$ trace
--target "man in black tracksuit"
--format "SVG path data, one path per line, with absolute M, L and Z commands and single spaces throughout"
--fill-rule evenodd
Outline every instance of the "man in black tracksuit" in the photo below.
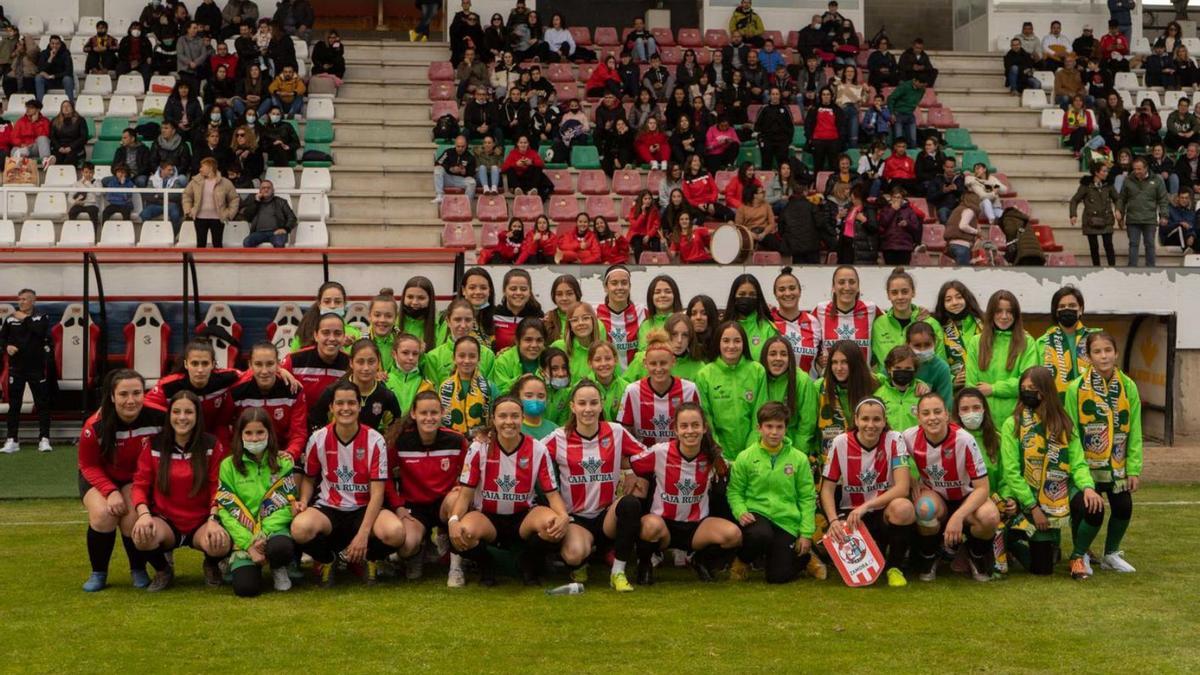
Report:
M 11 454 L 20 450 L 17 442 L 22 402 L 26 385 L 30 387 L 39 418 L 39 450 L 45 452 L 52 450 L 49 440 L 51 384 L 48 373 L 53 364 L 49 318 L 35 311 L 36 293 L 29 289 L 22 289 L 18 295 L 18 309 L 0 325 L 0 344 L 8 360 L 8 394 L 7 441 L 0 452 Z

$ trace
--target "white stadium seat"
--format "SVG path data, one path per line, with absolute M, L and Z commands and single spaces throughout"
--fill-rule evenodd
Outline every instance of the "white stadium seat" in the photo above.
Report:
M 133 222 L 124 220 L 111 220 L 103 224 L 98 247 L 134 247 L 136 242 Z
M 20 192 L 8 192 L 7 203 L 7 214 L 10 219 L 16 216 L 24 217 L 28 212 L 28 202 L 26 193 Z
M 365 335 L 369 334 L 370 328 L 370 323 L 367 303 L 361 302 L 353 302 L 346 307 L 345 322 L 347 326 L 353 326 L 357 328 Z
M 1138 90 L 1141 86 L 1135 73 L 1129 72 L 1124 73 L 1116 73 L 1114 80 L 1114 88 L 1120 90 L 1133 91 Z
M 1049 71 L 1034 71 L 1034 77 L 1041 83 L 1041 87 L 1043 90 L 1048 92 L 1053 90 L 1054 78 L 1054 73 Z
M 289 167 L 267 167 L 264 177 L 272 182 L 276 190 L 290 190 L 296 187 L 295 171 Z
M 1046 92 L 1041 89 L 1025 89 L 1022 93 L 1022 106 L 1026 108 L 1037 109 L 1042 109 L 1050 106 Z
M 55 242 L 54 224 L 48 220 L 26 220 L 22 225 L 17 247 L 53 247 Z
M 86 54 L 71 54 L 73 69 L 76 77 L 76 81 L 82 80 L 86 75 Z
M 47 32 L 51 34 L 56 34 L 64 39 L 75 34 L 76 30 L 74 20 L 70 17 L 61 15 L 50 19 Z
M 111 166 L 107 165 L 99 165 L 95 166 L 94 177 L 96 182 L 98 183 L 103 180 L 103 179 L 112 175 Z
M 176 83 L 176 78 L 172 75 L 155 75 L 151 77 L 150 82 L 151 91 L 156 87 L 172 90 Z
M 335 116 L 335 112 L 333 100 L 325 98 L 316 98 L 308 101 L 305 113 L 305 119 L 312 120 L 333 120 Z
M 224 246 L 228 248 L 242 248 L 244 239 L 250 234 L 250 227 L 248 221 L 228 221 L 223 234 Z
M 136 309 L 130 323 L 126 326 L 125 333 L 130 367 L 136 370 L 146 378 L 148 383 L 155 382 L 163 376 L 162 370 L 167 357 L 167 351 L 171 330 L 157 306 L 152 303 L 142 303 Z
M 60 376 L 58 385 L 61 390 L 77 391 L 82 389 L 85 375 L 82 350 L 78 348 L 65 348 L 69 345 L 73 347 L 82 344 L 85 327 L 85 317 L 82 303 L 72 303 L 66 307 L 58 326 L 61 331 L 61 361 L 59 365 Z M 93 317 L 87 316 L 86 321 L 95 336 L 99 333 Z M 92 362 L 87 372 L 94 373 L 96 365 Z M 96 349 L 95 342 L 91 342 L 92 352 Z
M 43 112 L 47 118 L 51 118 L 56 117 L 61 109 L 62 103 L 69 101 L 65 93 L 48 93 L 44 95 L 42 100 L 43 106 Z
M 1162 108 L 1162 99 L 1157 91 L 1146 89 L 1137 91 L 1133 106 L 1130 107 L 1130 110 L 1141 104 L 1142 100 L 1149 99 L 1154 102 L 1156 108 Z
M 31 216 L 35 218 L 57 220 L 62 220 L 66 218 L 68 209 L 67 198 L 64 193 L 38 192 L 35 197 Z
M 10 247 L 14 245 L 16 240 L 15 227 L 12 220 L 0 220 L 0 246 Z
M 183 248 L 195 248 L 197 244 L 197 236 L 194 221 L 182 221 L 179 234 L 177 238 L 176 246 Z
M 132 95 L 115 95 L 110 99 L 107 117 L 113 117 L 130 119 L 138 117 L 138 107 L 136 98 Z
M 66 186 L 72 186 L 77 180 L 77 176 L 75 167 L 68 164 L 56 164 L 47 168 L 43 185 L 47 187 Z
M 300 222 L 296 225 L 294 246 L 298 248 L 325 248 L 329 246 L 329 240 L 328 231 L 325 223 L 321 221 L 313 222 Z
M 329 215 L 329 209 L 326 196 L 322 194 L 304 194 L 299 197 L 298 207 L 296 214 L 298 219 L 302 221 L 323 221 Z
M 95 35 L 97 31 L 96 25 L 101 19 L 101 17 L 95 16 L 81 16 L 78 21 L 78 25 L 76 29 L 76 34 L 83 35 L 90 37 Z
M 81 116 L 93 119 L 103 119 L 105 116 L 104 98 L 99 95 L 88 94 L 77 97 L 76 102 L 76 110 Z
M 42 18 L 38 16 L 27 15 L 22 17 L 19 23 L 20 32 L 25 35 L 36 37 L 42 35 L 45 30 L 45 24 Z
M 280 305 L 274 318 L 268 326 L 268 337 L 279 351 L 280 360 L 290 352 L 290 342 L 295 335 L 303 316 L 303 311 L 298 304 L 291 302 L 286 302 Z
M 119 39 L 127 35 L 130 23 L 132 22 L 132 19 L 127 17 L 120 17 L 116 18 L 108 19 L 109 27 L 109 34 Z
M 68 220 L 63 224 L 58 243 L 59 247 L 74 247 L 85 248 L 95 246 L 95 229 L 93 223 L 89 220 Z
M 87 76 L 84 82 L 83 92 L 87 94 L 94 94 L 102 96 L 106 96 L 113 93 L 113 86 L 112 79 L 107 75 L 93 74 Z
M 1152 46 L 1148 38 L 1144 37 L 1135 38 L 1131 47 L 1132 53 L 1136 55 L 1149 55 L 1152 51 Z
M 135 96 L 142 96 L 145 92 L 145 82 L 140 74 L 126 74 L 119 77 L 117 83 L 115 93 L 119 94 Z
M 1200 39 L 1193 37 L 1185 37 L 1181 39 L 1183 44 L 1187 49 L 1190 56 L 1199 52 L 1200 52 Z
M 140 238 L 137 243 L 137 247 L 148 247 L 165 248 L 174 246 L 174 233 L 170 221 L 160 220 L 162 221 L 144 221 L 141 226 L 141 233 Z
M 1122 101 L 1123 107 L 1127 110 L 1133 110 L 1136 106 L 1131 92 L 1126 90 L 1118 90 L 1117 92 Z
M 160 115 L 165 107 L 168 96 L 163 94 L 147 94 L 143 100 L 140 115 L 145 116 L 152 114 Z
M 331 181 L 331 175 L 329 169 L 324 167 L 306 167 L 302 170 L 300 186 L 303 189 L 321 189 L 328 190 L 332 188 Z
M 236 338 L 234 327 L 237 323 L 230 307 L 224 303 L 212 303 L 209 308 L 203 320 L 204 325 L 220 326 Z M 213 337 L 212 341 L 216 354 L 216 367 L 225 368 L 232 366 L 230 356 L 236 356 L 237 350 L 237 345 L 232 345 L 218 337 Z
M 80 35 L 77 36 L 71 37 L 70 36 L 68 45 L 69 51 L 72 55 L 80 55 L 85 54 L 84 48 L 89 39 L 88 37 Z M 69 38 L 66 36 L 61 36 L 65 41 Z
M 1163 103 L 1162 107 L 1163 111 L 1169 111 L 1173 110 L 1177 107 L 1180 100 L 1188 97 L 1185 92 L 1178 90 L 1173 90 L 1171 91 L 1165 91 L 1163 95 Z
M 1065 112 L 1059 108 L 1055 107 L 1053 108 L 1046 108 L 1041 111 L 1041 119 L 1040 124 L 1041 128 L 1061 131 L 1062 120 Z

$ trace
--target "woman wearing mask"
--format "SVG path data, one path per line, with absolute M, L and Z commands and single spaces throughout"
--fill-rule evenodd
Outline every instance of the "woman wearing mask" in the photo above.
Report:
M 1009 561 L 1006 542 L 1010 524 L 1021 517 L 1015 500 L 1005 497 L 1004 474 L 1001 463 L 999 430 L 992 417 L 984 395 L 975 388 L 967 387 L 958 391 L 953 400 L 953 421 L 970 433 L 981 453 L 988 472 L 990 498 L 1002 518 L 993 540 L 994 573 L 1007 574 Z
M 1001 290 L 991 296 L 977 336 L 967 343 L 966 374 L 965 385 L 976 387 L 988 397 L 989 406 L 994 418 L 1002 420 L 1011 416 L 1017 402 L 1020 375 L 1039 361 L 1034 341 L 1024 329 L 1019 303 L 1012 292 Z
M 415 276 L 407 280 L 402 290 L 397 318 L 397 326 L 400 332 L 412 335 L 423 341 L 423 351 L 432 349 L 446 340 L 446 325 L 436 311 L 436 298 L 432 282 L 424 276 Z
M 883 362 L 886 379 L 874 392 L 874 396 L 885 404 L 887 418 L 889 427 L 895 429 L 908 429 L 917 425 L 917 403 L 919 398 L 929 392 L 929 385 L 916 379 L 916 356 L 906 345 L 899 345 L 890 351 Z
M 950 369 L 945 360 L 937 355 L 935 347 L 939 342 L 933 328 L 926 322 L 916 322 L 909 325 L 905 332 L 906 345 L 913 351 L 916 358 L 917 368 L 916 375 L 917 379 L 929 385 L 931 391 L 943 396 L 943 401 L 952 399 L 954 390 L 953 379 Z
M 752 420 L 766 400 L 766 370 L 753 358 L 746 333 L 739 322 L 726 321 L 717 328 L 718 358 L 701 369 L 696 377 L 701 403 L 714 426 L 714 434 L 727 461 L 732 462 L 749 443 L 754 429 Z
M 1056 291 L 1051 299 L 1051 315 L 1055 323 L 1037 341 L 1037 351 L 1041 358 L 1041 364 L 1048 368 L 1054 376 L 1059 393 L 1065 393 L 1071 383 L 1080 376 L 1089 364 L 1086 343 L 1088 336 L 1098 330 L 1086 328 L 1081 321 L 1084 309 L 1083 292 L 1074 286 L 1064 286 Z
M 542 361 L 542 370 L 547 386 L 547 418 L 557 425 L 562 425 L 569 415 L 569 403 L 572 379 L 571 372 L 571 360 L 563 350 L 553 347 L 548 347 L 543 354 Z M 586 364 L 582 364 L 576 368 L 585 368 Z
M 944 338 L 941 327 L 928 311 L 915 304 L 915 283 L 911 275 L 901 267 L 893 268 L 885 284 L 887 295 L 892 307 L 874 320 L 871 335 L 873 356 L 876 363 L 882 363 L 894 347 L 905 344 L 905 331 L 908 326 L 916 322 L 924 322 L 934 330 L 936 336 L 935 349 L 938 357 L 945 358 Z
M 779 334 L 771 312 L 756 276 L 749 274 L 742 274 L 735 278 L 731 284 L 729 295 L 726 302 L 726 320 L 734 320 L 739 324 L 748 340 L 748 348 L 752 359 L 758 359 L 766 339 Z

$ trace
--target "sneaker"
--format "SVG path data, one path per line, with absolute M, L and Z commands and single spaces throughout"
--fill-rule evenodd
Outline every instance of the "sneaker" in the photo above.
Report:
M 167 589 L 173 582 L 174 575 L 173 571 L 173 567 L 169 566 L 161 570 L 157 571 L 153 580 L 147 588 L 147 592 L 158 592 Z
M 211 588 L 220 586 L 222 582 L 222 574 L 218 563 L 206 561 L 203 564 L 203 571 L 206 585 Z
M 149 576 L 143 568 L 139 570 L 131 570 L 130 574 L 131 578 L 132 586 L 137 589 L 145 589 L 150 585 L 151 581 Z
M 588 568 L 586 564 L 583 565 L 570 571 L 570 579 L 572 582 L 583 583 L 587 583 L 588 579 Z
M 977 582 L 988 582 L 992 580 L 992 575 L 990 571 L 985 572 L 977 567 L 973 559 L 968 560 L 970 571 L 970 575 L 973 580 Z
M 444 199 L 443 195 L 437 195 L 429 202 L 432 204 L 438 204 L 440 205 L 444 200 Z
M 687 553 L 680 549 L 673 549 L 673 562 L 674 566 L 679 568 L 686 567 L 689 563 L 689 557 Z
M 891 568 L 887 570 L 887 582 L 889 587 L 894 587 L 894 588 L 907 586 L 907 581 L 902 571 L 897 568 Z
M 414 30 L 410 29 L 409 32 L 410 42 L 418 42 L 418 33 Z
M 809 576 L 816 579 L 823 580 L 827 578 L 828 573 L 827 566 L 814 554 L 810 554 L 808 562 L 806 566 L 806 571 Z
M 272 571 L 273 584 L 276 591 L 289 591 L 292 587 L 292 583 L 288 567 L 283 565 L 283 567 L 273 568 Z
M 86 592 L 97 592 L 102 590 L 107 587 L 107 573 L 93 571 L 82 586 L 82 590 Z
M 625 572 L 618 572 L 610 575 L 610 587 L 617 592 L 631 592 L 635 590 L 634 586 L 628 581 Z
M 288 564 L 286 568 L 289 578 L 295 581 L 300 581 L 304 579 L 304 573 L 299 564 L 294 561 Z
M 334 563 L 327 564 L 315 563 L 312 570 L 319 580 L 320 587 L 324 588 L 328 588 L 332 586 L 334 581 Z
M 448 573 L 447 580 L 447 588 L 463 588 L 466 584 L 465 576 L 461 568 L 458 568 L 451 568 Z
M 418 580 L 422 577 L 423 571 L 423 561 L 419 553 L 404 560 L 405 568 L 405 579 L 412 581 Z
M 516 196 L 523 196 L 525 193 L 523 189 L 519 188 L 515 188 L 512 193 Z
M 706 565 L 701 562 L 696 560 L 694 554 L 688 561 L 688 563 L 692 568 L 700 581 L 708 583 L 716 580 L 712 570 Z
M 44 453 L 53 451 L 53 448 L 48 438 L 42 437 L 39 442 L 38 447 L 38 451 Z
M 2 448 L 0 448 L 0 453 L 7 454 L 14 454 L 19 452 L 20 448 L 16 439 L 12 438 L 8 438 L 6 442 Z
M 1134 567 L 1127 562 L 1123 557 L 1123 550 L 1110 553 L 1106 553 L 1101 560 L 1101 569 L 1115 571 L 1121 573 L 1132 573 L 1136 571 Z
M 730 566 L 730 580 L 737 582 L 745 581 L 749 578 L 750 570 L 750 566 L 746 563 L 736 557 Z
M 1090 561 L 1097 558 L 1090 550 L 1084 553 L 1083 560 L 1083 564 L 1088 576 L 1092 576 L 1094 572 Z
M 1071 577 L 1077 580 L 1086 580 L 1090 575 L 1083 559 L 1081 558 L 1072 558 L 1069 563 Z
M 936 580 L 937 572 L 937 568 L 936 564 L 927 571 L 918 574 L 918 579 L 923 582 L 932 582 Z
M 365 568 L 364 581 L 367 586 L 372 586 L 376 584 L 378 580 L 378 562 L 369 560 L 365 564 Z
M 422 34 L 420 37 L 419 41 L 423 43 L 428 41 L 428 35 Z

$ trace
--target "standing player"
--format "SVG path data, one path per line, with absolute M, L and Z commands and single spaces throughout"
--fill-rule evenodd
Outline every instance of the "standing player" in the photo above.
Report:
M 762 350 L 760 361 L 766 373 L 766 401 L 783 403 L 789 413 L 787 423 L 787 436 L 792 446 L 807 456 L 812 454 L 813 439 L 816 427 L 816 416 L 810 413 L 816 406 L 818 391 L 816 385 L 806 373 L 797 369 L 794 350 L 783 335 L 777 335 L 767 339 Z
M 1017 298 L 1007 290 L 995 291 L 989 300 L 984 318 L 981 323 L 979 335 L 967 343 L 966 385 L 976 387 L 986 396 L 993 417 L 998 420 L 1005 420 L 1011 417 L 1017 404 L 1020 377 L 1027 369 L 1040 363 L 1033 339 L 1024 329 L 1020 307 Z
M 246 409 L 262 408 L 271 422 L 279 449 L 289 455 L 293 463 L 299 462 L 308 438 L 307 429 L 308 408 L 303 389 L 290 386 L 282 380 L 276 345 L 265 341 L 256 344 L 251 348 L 249 358 L 249 370 L 226 392 L 226 400 L 222 407 L 233 420 L 238 420 Z M 229 427 L 220 429 L 219 437 L 231 448 Z
M 885 288 L 891 307 L 876 318 L 872 325 L 872 352 L 876 365 L 883 363 L 892 349 L 906 343 L 905 332 L 908 326 L 920 322 L 926 323 L 936 333 L 935 354 L 945 359 L 944 338 L 941 333 L 941 327 L 929 312 L 915 304 L 915 283 L 911 275 L 901 267 L 895 267 L 885 282 Z
M 195 393 L 202 403 L 204 420 L 206 427 L 203 432 L 216 435 L 231 422 L 228 411 L 224 407 L 227 392 L 241 377 L 241 373 L 235 369 L 215 368 L 216 354 L 211 342 L 196 340 L 185 345 L 181 371 L 162 378 L 146 395 L 146 401 L 152 406 L 165 409 L 168 401 L 181 391 Z
M 864 361 L 870 362 L 871 356 L 872 323 L 880 314 L 880 309 L 872 302 L 861 298 L 859 274 L 853 266 L 841 265 L 834 270 L 832 285 L 832 298 L 817 305 L 813 312 L 821 328 L 820 336 L 822 353 L 818 363 L 823 368 L 833 343 L 845 340 L 853 341 L 863 353 Z
M 982 319 L 983 314 L 974 295 L 961 281 L 952 280 L 943 284 L 939 290 L 937 303 L 934 312 L 934 317 L 940 324 L 944 335 L 946 359 L 951 371 L 955 391 L 965 386 L 965 367 L 967 356 L 967 344 L 979 335 L 979 323 Z
M 750 354 L 750 358 L 756 360 L 760 357 L 763 345 L 767 339 L 778 334 L 771 312 L 757 278 L 750 274 L 742 274 L 735 278 L 731 285 L 725 308 L 725 319 L 736 321 L 742 327 Z
M 327 388 L 343 377 L 349 368 L 349 356 L 342 351 L 345 335 L 345 324 L 341 315 L 331 312 L 321 315 L 315 324 L 316 328 L 311 337 L 315 344 L 290 353 L 283 361 L 282 368 L 292 374 L 301 384 L 305 398 L 310 406 L 314 405 Z
M 703 367 L 697 377 L 697 385 L 706 416 L 714 425 L 714 436 L 723 450 L 726 461 L 731 463 L 749 443 L 754 430 L 753 421 L 758 410 L 766 401 L 766 375 L 764 367 L 753 359 L 747 336 L 740 322 L 726 321 L 717 330 L 719 355 L 717 359 Z
M 627 386 L 622 399 L 618 421 L 631 431 L 641 443 L 649 445 L 669 440 L 673 435 L 671 425 L 677 411 L 682 404 L 701 402 L 695 383 L 672 376 L 675 357 L 662 331 L 656 331 L 649 336 L 644 358 L 647 376 Z
M 985 583 L 991 579 L 993 538 L 1000 521 L 999 512 L 989 498 L 989 476 L 981 451 L 969 432 L 950 422 L 945 403 L 937 393 L 926 393 L 917 403 L 918 426 L 905 430 L 904 436 L 918 479 L 916 503 L 922 518 L 918 520 L 918 570 L 921 581 L 935 580 L 939 542 L 952 549 L 965 539 L 972 578 Z M 933 505 L 932 514 L 924 510 Z
M 778 305 L 771 313 L 777 332 L 785 339 L 793 350 L 798 368 L 807 377 L 814 377 L 816 362 L 820 350 L 821 334 L 821 325 L 813 314 L 800 309 L 801 286 L 791 267 L 784 267 L 774 281 L 774 294 Z
M 646 450 L 624 427 L 604 421 L 604 402 L 599 388 L 588 379 L 575 385 L 570 402 L 571 414 L 565 425 L 543 441 L 556 466 L 560 482 L 559 490 L 571 519 L 564 536 L 561 554 L 564 561 L 572 570 L 572 581 L 584 582 L 587 578 L 586 562 L 594 545 L 599 551 L 614 544 L 614 560 L 610 574 L 610 586 L 620 593 L 634 590 L 625 575 L 626 564 L 633 558 L 642 514 L 640 501 L 629 493 L 617 500 L 617 492 L 622 462 Z
M 448 520 L 449 535 L 454 549 L 479 566 L 482 585 L 495 585 L 495 573 L 488 545 L 506 547 L 523 540 L 524 548 L 520 557 L 521 574 L 526 585 L 537 585 L 544 554 L 563 539 L 569 520 L 558 486 L 552 459 L 542 443 L 521 432 L 522 406 L 515 398 L 503 397 L 496 403 L 492 428 L 485 440 L 476 441 L 470 446 L 460 479 L 461 488 Z M 535 499 L 538 488 L 546 497 L 550 507 L 536 505 Z
M 1057 290 L 1051 298 L 1051 314 L 1055 323 L 1037 341 L 1037 351 L 1041 358 L 1041 364 L 1050 369 L 1055 378 L 1056 385 L 1060 394 L 1065 393 L 1069 385 L 1082 374 L 1089 364 L 1086 343 L 1088 336 L 1097 331 L 1085 327 L 1081 321 L 1084 308 L 1083 294 L 1078 288 L 1068 285 Z
M 605 299 L 603 303 L 596 307 L 596 313 L 617 352 L 619 366 L 619 370 L 623 370 L 629 366 L 638 350 L 640 329 L 647 317 L 647 309 L 634 303 L 630 302 L 631 276 L 627 267 L 623 265 L 613 265 L 606 270 L 604 278 Z
M 18 434 L 24 390 L 27 384 L 31 391 L 39 422 L 39 452 L 53 451 L 49 439 L 51 402 L 50 369 L 54 368 L 49 320 L 45 314 L 36 312 L 36 292 L 27 288 L 19 291 L 16 311 L 9 315 L 0 326 L 0 345 L 8 362 L 8 399 L 10 403 L 7 418 L 7 440 L 0 453 L 11 454 L 19 451 Z
M 836 438 L 825 461 L 820 498 L 832 538 L 838 543 L 861 523 L 885 552 L 887 582 L 889 586 L 900 587 L 908 585 L 902 570 L 912 538 L 912 528 L 915 518 L 913 505 L 909 498 L 911 478 L 907 463 L 906 443 L 900 433 L 888 429 L 884 405 L 876 399 L 868 398 L 858 402 L 854 412 L 854 428 Z M 841 502 L 835 502 L 835 493 L 841 487 Z
M 400 333 L 393 340 L 393 367 L 387 374 L 385 385 L 396 397 L 402 411 L 406 413 L 411 409 L 415 396 L 422 388 L 431 388 L 432 384 L 424 378 L 419 366 L 422 352 L 420 339 L 410 334 Z
M 314 433 L 309 440 L 304 456 L 304 474 L 297 514 L 292 523 L 291 530 L 293 538 L 316 562 L 314 570 L 323 586 L 332 585 L 335 554 L 341 551 L 350 564 L 366 563 L 366 583 L 375 583 L 376 561 L 385 558 L 390 550 L 404 546 L 404 528 L 393 513 L 383 509 L 388 476 L 387 447 L 381 434 L 359 422 L 360 405 L 358 389 L 348 381 L 334 384 L 331 406 L 334 422 Z M 315 494 L 316 503 L 309 506 Z

